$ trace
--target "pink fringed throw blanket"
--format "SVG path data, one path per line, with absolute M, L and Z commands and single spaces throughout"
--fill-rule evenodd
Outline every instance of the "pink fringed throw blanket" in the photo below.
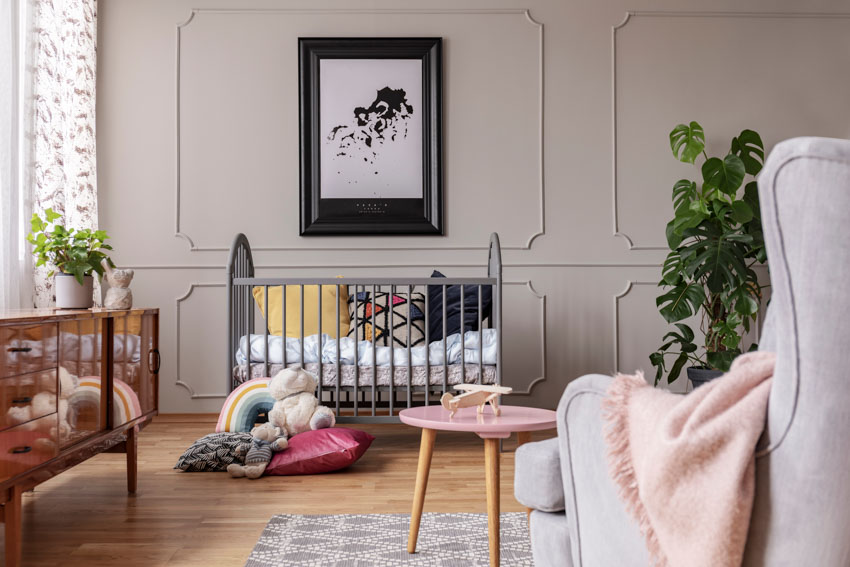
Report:
M 775 357 L 774 353 L 754 352 L 738 357 L 727 374 L 683 396 L 654 388 L 646 383 L 642 375 L 617 375 L 604 402 L 609 468 L 629 512 L 638 522 L 652 560 L 660 567 L 740 567 L 752 509 L 754 489 L 755 446 L 763 429 Z

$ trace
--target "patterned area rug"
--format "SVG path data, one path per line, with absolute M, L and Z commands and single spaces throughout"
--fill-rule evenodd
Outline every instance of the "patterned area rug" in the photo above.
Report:
M 407 554 L 406 547 L 409 525 L 409 515 L 400 514 L 324 515 L 276 515 L 270 520 L 246 563 L 246 567 L 358 567 L 387 566 L 470 567 L 489 565 L 489 557 L 486 514 L 465 514 L 425 513 L 422 518 L 416 554 Z M 501 565 L 514 567 L 533 567 L 526 514 L 522 513 L 501 514 Z

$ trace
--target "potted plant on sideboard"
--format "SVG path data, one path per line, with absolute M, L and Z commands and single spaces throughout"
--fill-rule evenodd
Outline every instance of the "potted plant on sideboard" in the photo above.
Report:
M 50 265 L 55 268 L 49 272 L 48 277 L 55 275 L 55 285 L 56 307 L 62 309 L 86 309 L 92 306 L 93 285 L 92 272 L 96 273 L 102 278 L 104 267 L 100 264 L 105 258 L 109 265 L 113 265 L 111 260 L 102 250 L 112 250 L 112 246 L 105 244 L 108 234 L 102 230 L 79 229 L 67 228 L 57 222 L 62 216 L 48 207 L 44 219 L 34 212 L 31 222 L 31 232 L 26 238 L 33 246 L 33 253 L 37 258 L 36 266 Z
M 753 179 L 744 185 L 745 177 L 757 175 L 764 163 L 764 148 L 759 134 L 751 130 L 744 130 L 732 140 L 729 152 L 723 158 L 706 155 L 704 129 L 696 122 L 677 125 L 670 133 L 670 145 L 674 156 L 682 162 L 694 164 L 702 156 L 700 183 L 684 178 L 674 184 L 672 194 L 674 217 L 666 226 L 666 237 L 670 251 L 662 267 L 662 279 L 658 285 L 666 290 L 655 301 L 664 320 L 677 328 L 664 336 L 662 345 L 648 357 L 656 369 L 655 384 L 667 371 L 667 384 L 675 381 L 687 363 L 689 378 L 695 387 L 727 371 L 733 359 L 742 352 L 742 337 L 756 319 L 761 304 L 762 287 L 752 265 L 767 261 L 761 224 L 757 182 Z M 694 331 L 683 320 L 700 315 L 700 329 L 705 337 L 701 348 L 697 345 Z M 668 371 L 668 357 L 673 359 Z

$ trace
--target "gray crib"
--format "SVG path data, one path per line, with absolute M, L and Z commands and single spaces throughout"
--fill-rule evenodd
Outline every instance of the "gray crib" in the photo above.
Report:
M 272 376 L 282 368 L 301 365 L 319 377 L 317 395 L 324 405 L 334 409 L 339 423 L 368 422 L 397 422 L 399 409 L 439 403 L 439 397 L 459 383 L 502 384 L 502 276 L 501 253 L 498 235 L 493 233 L 490 239 L 487 277 L 407 278 L 259 278 L 254 276 L 254 266 L 250 244 L 244 234 L 237 234 L 231 248 L 227 269 L 227 387 L 230 392 L 241 383 L 259 376 Z M 417 290 L 424 290 L 424 362 L 414 366 L 412 356 L 411 315 L 406 318 L 406 356 L 395 347 L 392 303 L 398 295 L 406 294 L 409 310 Z M 282 335 L 276 348 L 282 356 L 279 363 L 270 363 L 270 334 L 268 325 L 257 308 L 253 292 L 254 288 L 263 288 L 263 313 L 268 314 L 270 289 L 280 288 Z M 305 286 L 317 286 L 318 356 L 314 363 L 305 362 L 305 327 L 304 320 Z M 460 289 L 460 360 L 449 364 L 447 328 L 447 291 L 451 288 Z M 350 319 L 354 335 L 354 363 L 342 363 L 340 329 L 343 315 L 339 301 L 341 288 L 346 288 L 354 303 L 353 315 Z M 358 340 L 358 302 L 364 291 L 371 303 L 371 364 L 360 364 L 361 349 L 369 349 Z M 389 361 L 381 366 L 377 361 L 380 345 L 376 344 L 376 326 L 377 298 L 382 295 L 387 299 L 386 311 L 389 322 Z M 321 334 L 325 329 L 322 305 L 323 286 L 335 286 L 336 332 L 326 345 Z M 442 340 L 431 343 L 430 336 L 429 288 L 441 290 L 442 308 Z M 300 324 L 294 333 L 287 333 L 286 295 L 291 286 L 298 286 Z M 467 293 L 474 299 L 477 290 L 477 332 L 467 333 L 465 312 Z M 492 307 L 487 317 L 483 306 L 484 288 L 491 288 Z M 288 334 L 298 337 L 294 360 L 287 360 L 289 347 Z M 257 339 L 262 343 L 260 355 L 252 355 L 254 343 Z M 485 363 L 484 336 L 488 336 L 489 360 Z M 327 346 L 332 354 L 330 360 L 323 360 Z M 406 360 L 406 364 L 395 364 L 398 355 Z M 258 332 L 254 322 L 259 322 L 263 330 Z M 439 360 L 437 364 L 432 364 L 432 356 Z

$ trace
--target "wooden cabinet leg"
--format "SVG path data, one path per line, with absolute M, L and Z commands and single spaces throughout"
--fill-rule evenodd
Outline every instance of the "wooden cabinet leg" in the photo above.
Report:
M 132 427 L 127 430 L 125 443 L 127 463 L 127 487 L 129 493 L 136 493 L 137 487 L 137 440 L 138 432 L 136 427 Z
M 410 523 L 408 543 L 407 549 L 409 553 L 415 553 L 416 546 L 427 486 L 433 450 L 436 434 L 436 430 L 432 429 L 423 428 L 418 463 L 414 497 Z
M 22 502 L 21 500 L 22 490 L 20 486 L 12 486 L 9 490 L 9 500 L 5 503 L 3 513 L 5 524 L 5 563 L 6 567 L 17 567 L 21 565 L 21 557 L 22 545 L 21 541 L 22 531 L 21 527 L 22 521 Z
M 516 433 L 517 437 L 517 448 L 531 441 L 531 431 L 521 431 Z M 532 510 L 531 508 L 526 508 L 527 520 L 530 527 L 530 518 Z
M 485 448 L 485 470 L 487 503 L 490 567 L 498 567 L 500 563 L 500 466 L 499 439 L 493 438 L 484 438 Z

